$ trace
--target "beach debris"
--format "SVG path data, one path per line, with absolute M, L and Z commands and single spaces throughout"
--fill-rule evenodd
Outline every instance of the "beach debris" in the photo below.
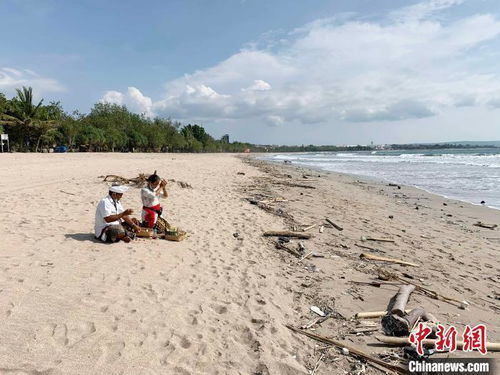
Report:
M 312 225 L 306 227 L 302 229 L 304 232 L 305 232 L 317 226 L 316 224 L 312 224 Z
M 475 223 L 472 225 L 488 229 L 494 230 L 498 225 L 496 224 L 489 224 L 483 223 L 479 221 Z
M 264 201 L 260 201 L 252 198 L 246 198 L 247 201 L 252 204 L 272 214 L 291 220 L 293 220 L 293 217 L 282 209 L 280 208 L 274 208 Z
M 322 224 L 319 228 L 319 233 L 323 233 L 324 231 L 324 227 Z
M 299 259 L 299 263 L 300 262 L 313 255 L 313 252 L 309 252 L 309 253 L 303 256 Z
M 369 259 L 367 260 L 382 261 L 392 263 L 416 267 L 420 267 L 419 265 L 401 260 L 392 258 L 384 257 L 382 257 L 375 255 L 367 253 L 362 253 L 359 258 Z
M 401 286 L 398 292 L 391 301 L 393 300 L 392 307 L 382 319 L 382 326 L 386 335 L 391 336 L 405 336 L 409 334 L 417 322 L 421 320 L 425 321 L 436 322 L 436 320 L 432 315 L 427 313 L 422 307 L 418 307 L 408 312 L 405 309 L 411 294 L 415 289 L 415 285 L 407 284 L 402 286 Z
M 313 186 L 300 184 L 287 182 L 283 181 L 273 181 L 272 183 L 276 185 L 282 185 L 290 187 L 296 187 L 308 189 L 315 189 L 317 188 Z M 291 178 L 292 178 L 291 174 L 290 177 Z
M 386 251 L 378 249 L 371 247 L 356 243 L 355 242 L 355 246 L 376 252 L 386 253 L 384 252 Z
M 328 218 L 325 218 L 325 220 L 335 228 L 340 231 L 344 230 L 343 229 L 342 227 L 338 225 Z
M 238 238 L 239 237 L 239 233 L 238 232 L 234 232 L 236 233 L 233 233 L 233 237 Z
M 300 259 L 302 256 L 302 254 L 295 250 L 290 248 L 291 247 L 286 246 L 283 242 L 279 241 L 275 244 L 275 248 L 278 249 L 284 250 L 288 252 L 296 257 Z
M 237 172 L 237 175 L 245 175 L 245 173 L 243 172 Z
M 70 192 L 67 192 L 63 190 L 58 190 L 61 192 L 65 194 L 72 195 L 73 196 L 75 196 L 78 195 Z
M 373 319 L 382 317 L 388 314 L 390 312 L 386 311 L 377 311 L 373 312 L 360 312 L 355 314 L 353 318 L 356 319 Z M 406 313 L 410 312 L 410 310 L 405 310 L 405 314 Z
M 479 203 L 483 205 L 487 203 L 483 200 Z
M 372 362 L 389 370 L 394 371 L 401 374 L 407 374 L 407 369 L 400 365 L 388 363 L 384 361 L 346 343 L 333 339 L 322 336 L 303 330 L 294 327 L 290 325 L 286 325 L 286 327 L 294 332 L 304 335 L 312 339 L 316 340 L 325 344 L 333 345 L 341 350 L 344 348 L 348 350 L 350 355 L 360 357 L 368 361 L 368 362 Z
M 305 269 L 310 272 L 319 272 L 320 270 L 316 265 L 312 264 L 308 264 L 304 266 L 304 270 Z
M 408 336 L 406 337 L 381 336 L 380 336 L 374 336 L 378 341 L 387 344 L 397 346 L 408 346 L 412 345 Z M 489 351 L 500 351 L 500 343 L 492 342 L 486 342 L 486 349 Z M 422 342 L 423 346 L 427 347 L 434 348 L 439 339 L 423 339 Z M 460 350 L 464 347 L 465 343 L 462 341 L 456 341 L 456 349 Z
M 314 375 L 318 369 L 322 362 L 324 356 L 324 352 L 323 354 L 322 352 L 319 358 L 313 368 L 310 373 L 310 375 Z
M 192 189 L 192 186 L 188 183 L 182 181 L 178 181 L 172 180 L 170 181 L 174 181 L 182 188 L 187 188 Z
M 122 184 L 131 184 L 137 187 L 143 187 L 146 183 L 148 175 L 141 173 L 136 177 L 132 178 L 126 178 L 121 176 L 115 175 L 98 176 L 100 177 L 98 178 L 103 178 L 103 182 L 116 182 Z
M 396 188 L 401 189 L 401 186 L 396 184 L 390 183 L 389 182 L 388 186 L 393 187 L 398 187 Z
M 293 162 L 290 160 L 284 160 L 283 162 L 286 164 L 290 164 Z
M 464 300 L 459 300 L 452 297 L 445 296 L 435 291 L 428 288 L 422 286 L 414 282 L 404 279 L 393 272 L 388 271 L 383 269 L 378 269 L 378 278 L 386 281 L 395 280 L 405 284 L 410 284 L 416 286 L 416 291 L 423 295 L 427 296 L 434 299 L 447 302 L 453 305 L 463 309 L 467 308 L 471 304 Z M 386 284 L 385 282 L 380 284 Z M 413 278 L 412 276 L 408 278 Z M 360 283 L 359 281 L 355 283 Z
M 312 306 L 311 305 L 310 310 L 313 312 L 322 317 L 325 317 L 327 314 L 321 310 L 318 306 Z
M 290 237 L 302 239 L 309 239 L 313 236 L 310 234 L 305 233 L 301 232 L 283 231 L 268 231 L 264 232 L 263 236 L 267 237 L 271 236 L 282 237 Z
M 387 238 L 377 238 L 366 236 L 361 236 L 361 241 L 370 241 L 385 242 L 389 242 L 394 243 L 395 241 L 395 240 Z
M 389 219 L 393 219 L 395 217 L 393 215 L 389 215 L 388 217 Z
M 405 314 L 405 308 L 411 294 L 415 290 L 416 286 L 409 284 L 401 286 L 398 292 L 394 298 L 394 302 L 390 311 L 390 313 L 395 315 L 402 316 Z

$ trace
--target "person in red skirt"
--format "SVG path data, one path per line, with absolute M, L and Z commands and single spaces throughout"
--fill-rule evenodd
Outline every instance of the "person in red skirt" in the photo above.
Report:
M 162 214 L 162 209 L 159 198 L 161 197 L 165 198 L 169 195 L 166 190 L 167 181 L 159 177 L 156 172 L 147 178 L 147 185 L 141 189 L 141 197 L 143 206 L 142 213 L 142 226 L 148 228 L 154 228 L 159 216 Z

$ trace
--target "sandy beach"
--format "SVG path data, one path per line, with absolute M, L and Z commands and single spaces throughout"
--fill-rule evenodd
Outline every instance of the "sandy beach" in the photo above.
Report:
M 359 332 L 363 324 L 351 318 L 355 313 L 384 310 L 399 286 L 382 284 L 378 286 L 356 283 L 376 280 L 382 269 L 451 298 L 469 303 L 466 307 L 413 292 L 408 307 L 422 306 L 446 326 L 455 325 L 460 335 L 466 325 L 486 324 L 489 341 L 500 342 L 500 261 L 500 231 L 473 226 L 477 222 L 500 224 L 500 211 L 442 198 L 411 187 L 397 187 L 344 175 L 306 170 L 287 165 L 274 165 L 239 155 L 219 154 L 6 154 L 0 155 L 1 232 L 0 251 L 0 374 L 309 374 L 317 364 L 316 374 L 359 374 L 364 364 L 335 348 L 321 350 L 325 345 L 289 330 L 285 324 L 300 327 L 319 317 L 309 309 L 314 305 L 332 313 L 329 319 L 308 329 L 313 333 L 338 339 L 375 356 L 402 352 L 399 348 L 373 345 L 382 331 L 379 320 L 372 320 L 375 330 Z M 163 202 L 166 219 L 190 234 L 182 243 L 141 238 L 130 243 L 104 244 L 95 241 L 92 233 L 96 203 L 107 194 L 108 186 L 98 177 L 110 174 L 132 177 L 155 170 L 168 180 L 169 198 Z M 313 225 L 311 239 L 302 240 L 307 257 L 302 260 L 275 246 L 276 237 L 263 237 L 264 231 L 298 229 Z M 123 207 L 132 209 L 140 216 L 139 188 L 131 188 L 122 198 Z M 418 264 L 419 268 L 360 259 L 362 252 Z M 365 374 L 382 374 L 381 370 L 365 363 Z M 451 357 L 469 357 L 478 354 L 456 351 Z M 342 227 L 342 232 L 326 224 L 326 217 Z M 366 241 L 367 237 L 391 239 L 395 242 Z M 176 181 L 188 182 L 193 188 L 183 188 Z M 294 240 L 286 246 L 295 249 L 300 241 Z M 252 204 L 248 201 L 264 201 L 264 206 Z M 498 353 L 488 353 L 488 357 L 499 359 Z

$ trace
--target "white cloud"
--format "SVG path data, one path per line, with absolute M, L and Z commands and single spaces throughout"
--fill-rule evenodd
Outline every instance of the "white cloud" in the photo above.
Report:
M 42 96 L 42 94 L 50 92 L 60 92 L 65 90 L 64 86 L 56 80 L 51 78 L 41 76 L 32 70 L 26 69 L 17 69 L 10 67 L 2 67 L 0 70 L 0 91 L 12 95 L 15 93 L 15 89 L 20 88 L 23 86 L 29 86 L 33 88 L 34 94 L 38 97 Z
M 453 6 L 458 5 L 464 2 L 466 0 L 429 0 L 396 10 L 389 15 L 396 21 L 405 22 L 419 21 L 429 17 L 438 12 Z
M 500 22 L 492 14 L 474 15 L 444 22 L 435 16 L 445 9 L 461 4 L 463 0 L 431 0 L 394 11 L 378 21 L 362 21 L 351 16 L 318 20 L 290 32 L 287 40 L 280 40 L 268 49 L 244 49 L 216 65 L 184 76 L 166 83 L 164 97 L 155 101 L 136 90 L 123 95 L 123 103 L 145 113 L 167 116 L 183 121 L 211 122 L 247 119 L 273 125 L 285 125 L 292 122 L 306 124 L 340 121 L 351 122 L 396 121 L 434 116 L 450 108 L 469 106 L 493 106 L 489 98 L 500 93 L 500 79 L 497 75 L 483 73 L 480 68 L 483 56 L 479 47 L 486 45 L 500 35 Z
M 272 88 L 270 84 L 262 80 L 255 80 L 253 84 L 250 86 L 246 88 L 243 88 L 242 91 L 266 91 L 271 89 Z
M 143 95 L 137 88 L 133 87 L 128 87 L 126 95 L 116 91 L 112 90 L 106 92 L 103 96 L 100 101 L 106 103 L 116 104 L 121 105 L 125 105 L 131 110 L 135 112 L 143 114 L 150 117 L 154 117 L 155 114 L 152 110 L 153 104 L 151 98 Z

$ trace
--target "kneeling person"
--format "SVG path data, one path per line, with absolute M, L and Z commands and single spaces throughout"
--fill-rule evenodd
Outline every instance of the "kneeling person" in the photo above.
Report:
M 109 194 L 98 203 L 95 218 L 95 237 L 104 242 L 115 242 L 122 240 L 129 242 L 134 235 L 133 233 L 140 230 L 137 220 L 131 217 L 133 210 L 129 209 L 124 210 L 120 202 L 124 192 L 128 190 L 126 186 L 114 185 L 109 189 Z

